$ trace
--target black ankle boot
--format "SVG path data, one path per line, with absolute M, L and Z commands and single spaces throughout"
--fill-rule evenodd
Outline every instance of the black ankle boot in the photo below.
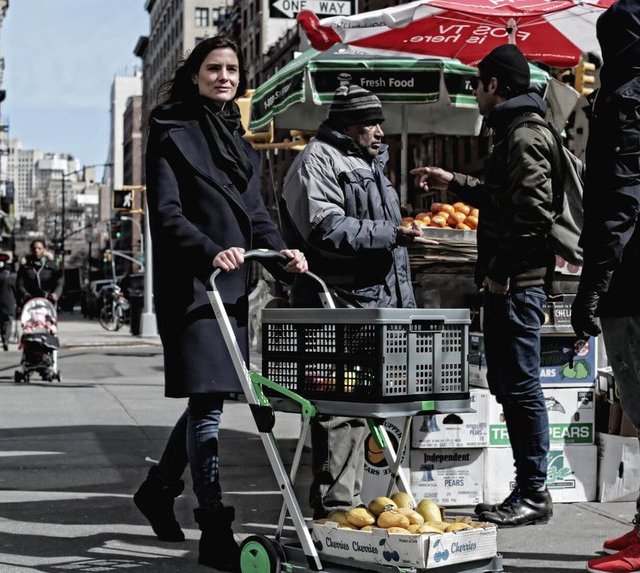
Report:
M 194 516 L 202 533 L 199 545 L 199 563 L 222 571 L 240 572 L 240 549 L 235 540 L 231 526 L 235 516 L 234 507 L 225 507 L 220 505 L 214 508 L 199 508 L 194 510 Z
M 494 523 L 502 527 L 514 527 L 524 525 L 542 524 L 547 523 L 553 514 L 553 505 L 551 497 L 547 489 L 542 491 L 530 490 L 522 490 L 512 501 L 509 506 L 499 507 L 494 511 L 484 512 L 479 515 L 480 520 Z
M 184 482 L 180 479 L 177 484 L 169 485 L 159 477 L 157 467 L 152 467 L 147 477 L 133 497 L 135 504 L 151 524 L 153 531 L 160 540 L 172 542 L 180 542 L 186 539 L 175 517 L 173 509 L 174 500 L 184 490 Z
M 516 500 L 520 495 L 519 486 L 517 483 L 514 488 L 508 496 L 501 502 L 497 504 L 493 504 L 481 503 L 477 504 L 474 510 L 475 514 L 479 515 L 484 512 L 493 512 L 497 510 L 502 508 L 507 507 Z

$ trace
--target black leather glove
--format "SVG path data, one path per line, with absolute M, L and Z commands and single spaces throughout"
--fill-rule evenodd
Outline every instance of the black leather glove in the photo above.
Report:
M 598 324 L 596 316 L 596 312 L 600 298 L 600 293 L 589 289 L 579 290 L 573 303 L 571 309 L 571 324 L 578 339 L 585 339 L 591 336 L 596 336 L 600 334 L 601 330 Z

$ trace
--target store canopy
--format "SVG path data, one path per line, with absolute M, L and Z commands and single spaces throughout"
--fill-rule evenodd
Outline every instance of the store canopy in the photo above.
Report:
M 252 96 L 250 128 L 253 132 L 263 130 L 273 119 L 277 128 L 305 130 L 315 130 L 326 117 L 327 109 L 340 82 L 338 75 L 348 73 L 352 81 L 374 92 L 383 103 L 385 117 L 384 130 L 388 134 L 412 133 L 455 135 L 472 135 L 478 133 L 480 121 L 470 79 L 477 75 L 477 69 L 449 58 L 420 57 L 409 55 L 395 57 L 366 54 L 360 49 L 343 45 L 335 45 L 325 52 L 309 49 L 284 67 L 257 89 Z M 549 76 L 538 68 L 532 67 L 532 84 L 543 90 Z
M 605 8 L 613 4 L 614 0 L 421 0 L 402 5 L 345 17 L 332 17 L 321 20 L 312 12 L 304 10 L 297 17 L 314 49 L 325 50 L 338 43 L 389 55 L 410 54 L 417 56 L 438 56 L 455 58 L 467 64 L 475 65 L 494 48 L 504 43 L 515 43 L 529 60 L 560 67 L 574 67 L 584 52 L 600 53 L 595 31 L 596 20 Z

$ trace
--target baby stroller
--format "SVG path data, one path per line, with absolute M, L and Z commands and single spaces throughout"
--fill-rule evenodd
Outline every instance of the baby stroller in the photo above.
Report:
M 32 373 L 37 372 L 46 381 L 60 380 L 60 372 L 58 368 L 57 355 L 59 344 L 57 333 L 57 312 L 55 306 L 46 298 L 32 298 L 25 303 L 22 309 L 20 319 L 22 330 L 19 346 L 22 351 L 22 356 L 20 369 L 15 371 L 14 378 L 16 383 L 24 382 L 28 383 Z

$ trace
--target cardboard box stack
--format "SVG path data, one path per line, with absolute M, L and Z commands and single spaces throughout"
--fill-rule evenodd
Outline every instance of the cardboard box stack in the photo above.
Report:
M 402 454 L 402 467 L 410 472 L 411 491 L 416 499 L 430 498 L 444 507 L 471 506 L 481 502 L 494 503 L 502 501 L 515 485 L 515 474 L 509 439 L 502 409 L 487 389 L 486 370 L 482 333 L 471 333 L 469 348 L 469 379 L 471 386 L 471 405 L 473 412 L 416 416 L 412 423 L 411 449 Z M 550 451 L 548 461 L 548 486 L 555 502 L 592 501 L 596 499 L 598 452 L 595 442 L 595 395 L 597 340 L 592 338 L 576 355 L 574 351 L 575 338 L 570 325 L 570 306 L 574 295 L 565 295 L 548 301 L 545 310 L 547 321 L 543 329 L 541 356 L 541 377 L 550 426 Z M 368 451 L 362 499 L 385 495 L 390 473 L 385 461 Z M 399 441 L 403 419 L 387 420 L 385 425 L 394 440 Z

